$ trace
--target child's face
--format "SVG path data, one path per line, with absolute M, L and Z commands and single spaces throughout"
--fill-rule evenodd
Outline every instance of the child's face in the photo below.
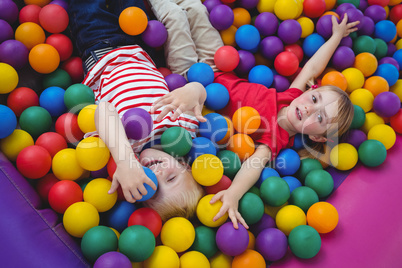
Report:
M 297 98 L 292 101 L 287 111 L 287 119 L 294 128 L 296 132 L 309 135 L 321 135 L 325 133 L 329 126 L 333 118 L 337 116 L 338 112 L 338 105 L 337 100 L 339 97 L 336 92 L 324 90 L 308 90 Z

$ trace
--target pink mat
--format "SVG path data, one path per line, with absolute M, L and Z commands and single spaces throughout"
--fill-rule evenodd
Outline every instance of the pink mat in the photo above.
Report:
M 402 267 L 402 193 L 402 136 L 398 135 L 396 143 L 388 152 L 387 160 L 378 168 L 368 168 L 359 164 L 327 201 L 336 207 L 340 218 L 338 226 L 330 233 L 322 235 L 322 244 L 320 252 L 314 258 L 307 260 L 299 259 L 289 252 L 282 260 L 274 263 L 270 266 L 274 268 L 285 267 L 307 267 L 311 268 L 354 267 Z

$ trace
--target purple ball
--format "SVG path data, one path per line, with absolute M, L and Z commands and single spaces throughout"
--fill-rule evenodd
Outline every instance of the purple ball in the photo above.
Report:
M 352 8 L 356 9 L 356 8 L 353 4 L 349 3 L 342 3 L 344 4 L 340 4 L 336 9 L 335 11 L 342 19 L 344 12 L 348 9 Z
M 318 34 L 319 34 L 326 39 L 330 38 L 332 34 L 332 15 L 326 15 L 319 18 L 316 24 L 316 30 Z
M 275 220 L 269 215 L 265 213 L 264 213 L 262 218 L 256 223 L 251 225 L 250 228 L 251 232 L 256 236 L 257 236 L 264 230 L 268 228 L 275 228 L 276 226 Z
M 387 56 L 392 57 L 395 52 L 397 51 L 396 45 L 392 43 L 387 43 L 388 48 L 387 52 Z
M 168 33 L 164 25 L 160 22 L 156 20 L 150 20 L 148 23 L 147 27 L 141 36 L 144 43 L 151 47 L 155 48 L 158 47 L 162 46 L 166 41 L 168 36 Z
M 379 60 L 378 65 L 384 64 L 386 63 L 394 65 L 398 70 L 399 72 L 399 64 L 397 60 L 392 57 L 391 57 L 387 56 L 389 57 L 383 57 L 383 58 Z
M 363 13 L 368 6 L 368 1 L 366 0 L 360 0 L 358 8 L 360 10 L 361 10 Z
M 232 10 L 229 6 L 225 5 L 222 4 L 215 7 L 214 7 L 210 13 L 210 21 L 212 25 L 213 26 L 218 30 L 223 30 L 227 29 L 233 24 L 234 20 L 234 14 Z
M 274 75 L 274 79 L 272 84 L 271 87 L 275 88 L 277 92 L 282 92 L 288 89 L 290 85 L 290 84 L 289 80 L 285 77 L 281 75 Z
M 353 44 L 353 41 L 351 37 L 349 36 L 345 36 L 347 37 L 342 38 L 340 43 L 339 46 L 344 46 L 352 48 Z
M 223 3 L 219 0 L 205 0 L 203 3 L 205 7 L 206 7 L 208 12 L 210 13 L 214 7 L 215 7 L 222 4 Z
M 281 23 L 280 24 L 278 28 L 278 35 L 281 40 L 286 44 L 292 44 L 297 42 L 300 38 L 302 33 L 302 29 L 298 21 L 297 21 L 293 19 L 287 19 L 289 20 L 285 20 Z
M 257 6 L 257 5 L 259 1 L 260 0 L 238 0 L 237 3 L 240 7 L 242 7 L 246 9 L 252 9 Z
M 284 257 L 286 253 L 288 248 L 287 237 L 283 232 L 278 229 L 274 228 L 269 228 L 264 230 L 257 236 L 256 241 L 256 249 L 266 260 L 271 261 L 275 261 L 279 260 Z
M 14 32 L 12 28 L 8 22 L 4 20 L 0 19 L 0 43 L 1 43 L 6 40 L 13 39 L 14 37 Z
M 115 267 L 124 268 L 132 268 L 132 265 L 130 259 L 125 255 L 119 252 L 113 251 L 102 254 L 95 262 L 93 268 L 117 268 Z
M 367 140 L 367 136 L 362 130 L 356 129 L 353 129 L 349 130 L 347 135 L 346 136 L 346 143 L 348 143 L 355 147 L 357 149 L 359 148 L 360 144 Z
M 53 0 L 53 1 L 49 3 L 51 4 L 56 4 L 62 7 L 67 11 L 68 11 L 68 3 L 66 1 L 62 0 Z
M 374 110 L 376 114 L 382 117 L 390 117 L 394 115 L 398 112 L 401 107 L 401 102 L 399 98 L 395 93 L 388 91 L 387 92 L 383 92 L 377 95 L 374 100 L 373 105 L 373 110 Z
M 90 174 L 92 178 L 107 178 L 109 175 L 107 169 L 107 165 L 104 166 L 104 167 L 96 171 L 91 171 Z
M 256 62 L 254 55 L 252 52 L 244 50 L 238 50 L 239 56 L 240 59 L 238 64 L 234 71 L 239 75 L 244 75 L 248 74 L 251 69 L 255 66 Z
M 124 113 L 122 117 L 122 122 L 126 132 L 126 134 L 129 139 L 140 140 L 147 137 L 151 133 L 153 126 L 153 121 L 151 115 L 145 110 L 141 108 L 131 108 Z
M 276 36 L 268 36 L 263 39 L 260 43 L 259 49 L 263 56 L 268 59 L 273 60 L 280 52 L 284 51 L 284 46 L 280 38 Z
M 270 36 L 275 34 L 278 29 L 279 23 L 277 17 L 272 13 L 268 12 L 264 12 L 262 13 L 261 13 L 256 17 L 254 25 L 258 30 L 262 36 Z
M 243 225 L 239 224 L 239 228 L 235 229 L 232 222 L 227 222 L 220 226 L 216 234 L 216 242 L 218 247 L 220 251 L 227 255 L 231 256 L 235 256 L 239 255 L 244 252 L 247 248 L 249 241 L 249 236 L 247 231 Z
M 15 3 L 11 0 L 0 0 L 0 19 L 2 19 L 6 21 L 10 24 L 12 24 L 18 19 L 19 13 L 18 7 L 16 3 Z
M 375 23 L 377 23 L 379 21 L 386 19 L 386 13 L 385 8 L 379 5 L 372 5 L 368 7 L 367 7 L 365 11 L 364 10 L 364 15 L 371 18 L 374 22 Z
M 355 55 L 352 49 L 348 47 L 344 46 L 339 46 L 335 51 L 332 57 L 332 63 L 334 68 L 338 70 L 343 70 L 352 66 L 355 60 Z
M 29 51 L 25 45 L 21 42 L 17 40 L 7 40 L 0 44 L 0 62 L 3 62 L 8 64 L 12 66 L 16 69 L 19 69 L 23 67 L 27 64 L 28 60 Z
M 345 10 L 344 14 L 347 14 L 348 16 L 348 23 L 358 21 L 362 21 L 362 20 L 364 16 L 362 12 L 358 9 L 356 8 L 350 8 Z M 355 26 L 358 30 L 359 29 L 363 26 L 362 25 L 360 22 L 359 24 Z M 343 15 L 342 14 L 341 19 L 343 19 Z
M 359 30 L 358 31 L 359 35 L 367 35 L 369 36 L 373 34 L 375 29 L 375 24 L 373 20 L 369 17 L 367 16 L 363 16 L 361 23 L 360 21 L 361 26 Z
M 172 91 L 187 84 L 187 81 L 182 75 L 173 73 L 166 76 L 165 79 L 166 82 L 170 91 Z

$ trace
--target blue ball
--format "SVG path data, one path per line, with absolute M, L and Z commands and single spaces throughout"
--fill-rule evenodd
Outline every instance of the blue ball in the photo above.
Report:
M 17 119 L 15 114 L 9 107 L 0 104 L 0 119 L 1 117 L 0 124 L 0 139 L 8 136 L 12 134 L 15 129 L 17 125 Z
M 396 26 L 392 21 L 386 20 L 381 20 L 375 24 L 374 36 L 383 40 L 386 42 L 390 42 L 395 36 L 397 32 Z
M 397 68 L 393 65 L 388 63 L 383 63 L 385 64 L 380 64 L 374 74 L 375 76 L 379 76 L 383 77 L 388 83 L 390 87 L 391 86 L 395 84 L 399 78 L 399 72 Z
M 312 57 L 319 48 L 325 43 L 325 39 L 323 37 L 316 33 L 313 33 L 305 38 L 303 42 L 302 48 L 303 48 L 304 55 L 308 57 Z
M 137 209 L 135 205 L 135 204 L 125 201 L 120 201 L 114 205 L 112 209 L 107 212 L 107 218 L 106 216 L 107 226 L 111 227 L 115 229 L 121 233 L 128 226 L 128 222 L 129 218 L 133 212 Z
M 299 169 L 301 161 L 299 156 L 295 150 L 291 149 L 284 149 L 279 152 L 279 153 L 276 159 L 275 160 L 275 168 L 281 176 L 286 176 L 295 174 L 298 169 Z
M 392 56 L 392 58 L 393 58 L 397 61 L 399 66 L 402 67 L 402 49 L 398 49 L 397 52 L 396 50 Z
M 147 194 L 142 196 L 142 198 L 136 201 L 145 201 L 149 199 L 154 195 L 156 191 L 152 189 L 149 185 L 144 183 L 145 189 L 147 190 Z M 143 167 L 143 169 L 145 173 L 155 184 L 158 188 L 158 183 L 156 175 L 154 174 L 152 170 L 146 167 Z
M 40 94 L 39 101 L 41 107 L 45 108 L 50 114 L 52 116 L 57 117 L 65 113 L 66 109 L 67 109 L 64 102 L 64 95 L 65 91 L 62 87 L 52 86 L 47 88 Z
M 235 40 L 237 44 L 241 49 L 251 51 L 251 50 L 255 50 L 258 46 L 260 42 L 260 34 L 258 30 L 255 26 L 247 24 L 243 25 L 238 28 L 235 34 Z
M 290 191 L 291 194 L 292 192 L 292 191 L 298 187 L 302 186 L 302 183 L 296 178 L 292 176 L 286 176 L 282 178 L 287 182 L 287 183 L 289 187 Z
M 214 110 L 218 110 L 222 109 L 228 104 L 229 100 L 229 93 L 226 87 L 221 84 L 217 83 L 212 83 L 205 87 L 207 94 L 205 104 L 208 109 Z
M 294 143 L 292 147 L 291 148 L 297 151 L 303 148 L 304 148 L 304 144 L 306 144 L 308 139 L 308 136 L 300 133 L 295 134 Z
M 202 62 L 200 62 L 192 65 L 189 69 L 187 74 L 187 78 L 189 82 L 198 82 L 202 84 L 205 87 L 210 84 L 214 81 L 214 72 L 212 68 L 207 64 Z
M 207 138 L 213 142 L 215 143 L 223 139 L 225 136 L 228 130 L 228 124 L 225 118 L 221 115 L 217 113 L 210 113 L 204 116 L 207 120 L 206 122 L 200 122 L 199 127 L 199 132 L 201 136 Z
M 260 187 L 263 181 L 270 177 L 274 176 L 279 177 L 280 177 L 279 173 L 274 169 L 269 167 L 265 167 L 262 171 L 258 180 L 255 185 L 258 187 Z
M 268 67 L 264 65 L 257 65 L 250 70 L 248 77 L 249 82 L 261 84 L 267 87 L 269 87 L 273 84 L 274 76 L 272 70 Z
M 198 156 L 205 154 L 210 154 L 215 155 L 217 154 L 217 150 L 215 146 L 212 141 L 207 138 L 203 137 L 196 137 L 198 138 L 194 138 L 192 142 L 192 146 L 188 154 L 189 160 L 191 164 Z

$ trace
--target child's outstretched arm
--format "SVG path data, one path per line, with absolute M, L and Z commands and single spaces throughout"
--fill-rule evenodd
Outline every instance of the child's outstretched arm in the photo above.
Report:
M 218 200 L 221 200 L 223 204 L 220 210 L 213 219 L 215 221 L 221 217 L 222 217 L 227 211 L 235 229 L 238 229 L 238 220 L 248 230 L 248 226 L 238 210 L 238 202 L 242 197 L 257 181 L 264 167 L 271 158 L 271 151 L 267 145 L 259 145 L 253 155 L 248 158 L 242 165 L 240 170 L 236 175 L 230 187 L 226 190 L 219 192 L 211 199 L 210 203 L 214 203 Z
M 332 56 L 339 44 L 342 39 L 358 29 L 355 26 L 360 22 L 347 23 L 348 19 L 345 13 L 343 20 L 338 24 L 336 17 L 332 15 L 332 35 L 315 53 L 306 63 L 300 72 L 292 83 L 290 87 L 293 88 L 297 88 L 303 91 L 307 90 L 306 89 L 306 85 L 309 80 L 317 78 L 324 70 Z
M 127 137 L 122 123 L 118 114 L 113 105 L 107 102 L 100 102 L 95 113 L 95 120 L 96 128 L 100 137 L 106 144 L 109 149 L 117 167 L 112 179 L 112 186 L 108 193 L 112 193 L 116 191 L 119 185 L 121 185 L 125 199 L 129 202 L 134 202 L 142 198 L 142 196 L 147 194 L 144 184 L 145 183 L 149 185 L 156 191 L 156 186 L 152 180 L 146 176 L 141 165 L 136 158 Z

